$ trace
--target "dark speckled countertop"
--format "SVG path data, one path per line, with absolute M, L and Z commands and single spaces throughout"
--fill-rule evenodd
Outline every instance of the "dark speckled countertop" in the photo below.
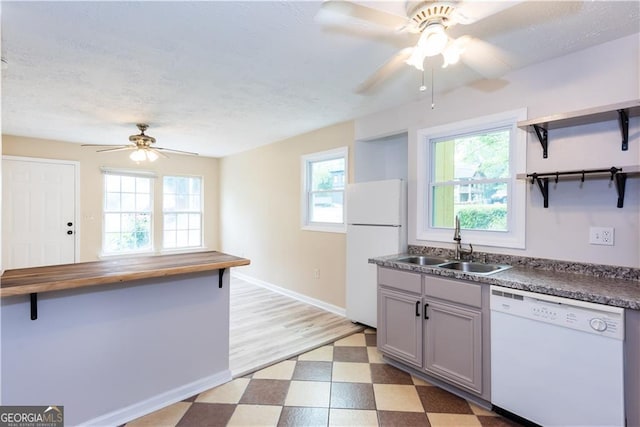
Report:
M 420 273 L 430 274 L 523 290 L 573 299 L 631 309 L 640 310 L 640 282 L 636 280 L 628 280 L 612 277 L 602 277 L 586 274 L 520 266 L 515 266 L 509 269 L 488 275 L 482 275 L 400 262 L 394 261 L 405 254 L 369 258 L 369 262 L 379 266 Z

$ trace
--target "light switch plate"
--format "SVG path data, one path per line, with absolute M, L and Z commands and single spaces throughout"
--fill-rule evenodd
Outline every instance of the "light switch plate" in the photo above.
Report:
M 614 227 L 590 227 L 589 243 L 595 245 L 607 245 L 614 246 Z

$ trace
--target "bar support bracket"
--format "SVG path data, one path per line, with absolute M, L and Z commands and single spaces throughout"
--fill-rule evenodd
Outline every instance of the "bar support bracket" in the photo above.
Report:
M 31 320 L 36 320 L 38 316 L 37 307 L 37 293 L 31 293 L 30 296 L 30 308 Z
M 219 288 L 222 288 L 223 286 L 223 277 L 225 270 L 225 268 L 221 268 L 220 270 L 219 268 Z

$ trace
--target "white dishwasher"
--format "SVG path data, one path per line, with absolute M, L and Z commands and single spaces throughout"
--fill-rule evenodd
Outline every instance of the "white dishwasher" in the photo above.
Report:
M 624 309 L 620 308 L 495 286 L 491 286 L 491 400 L 497 411 L 504 410 L 543 426 L 625 426 L 623 345 L 624 339 Z

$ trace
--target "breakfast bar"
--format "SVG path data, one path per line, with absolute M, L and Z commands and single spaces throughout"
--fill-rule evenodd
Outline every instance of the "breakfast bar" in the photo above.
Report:
M 250 264 L 250 260 L 214 251 L 166 255 L 135 257 L 62 265 L 6 270 L 0 279 L 1 315 L 1 345 L 2 405 L 63 405 L 66 425 L 117 425 L 231 380 L 229 361 L 229 268 Z

